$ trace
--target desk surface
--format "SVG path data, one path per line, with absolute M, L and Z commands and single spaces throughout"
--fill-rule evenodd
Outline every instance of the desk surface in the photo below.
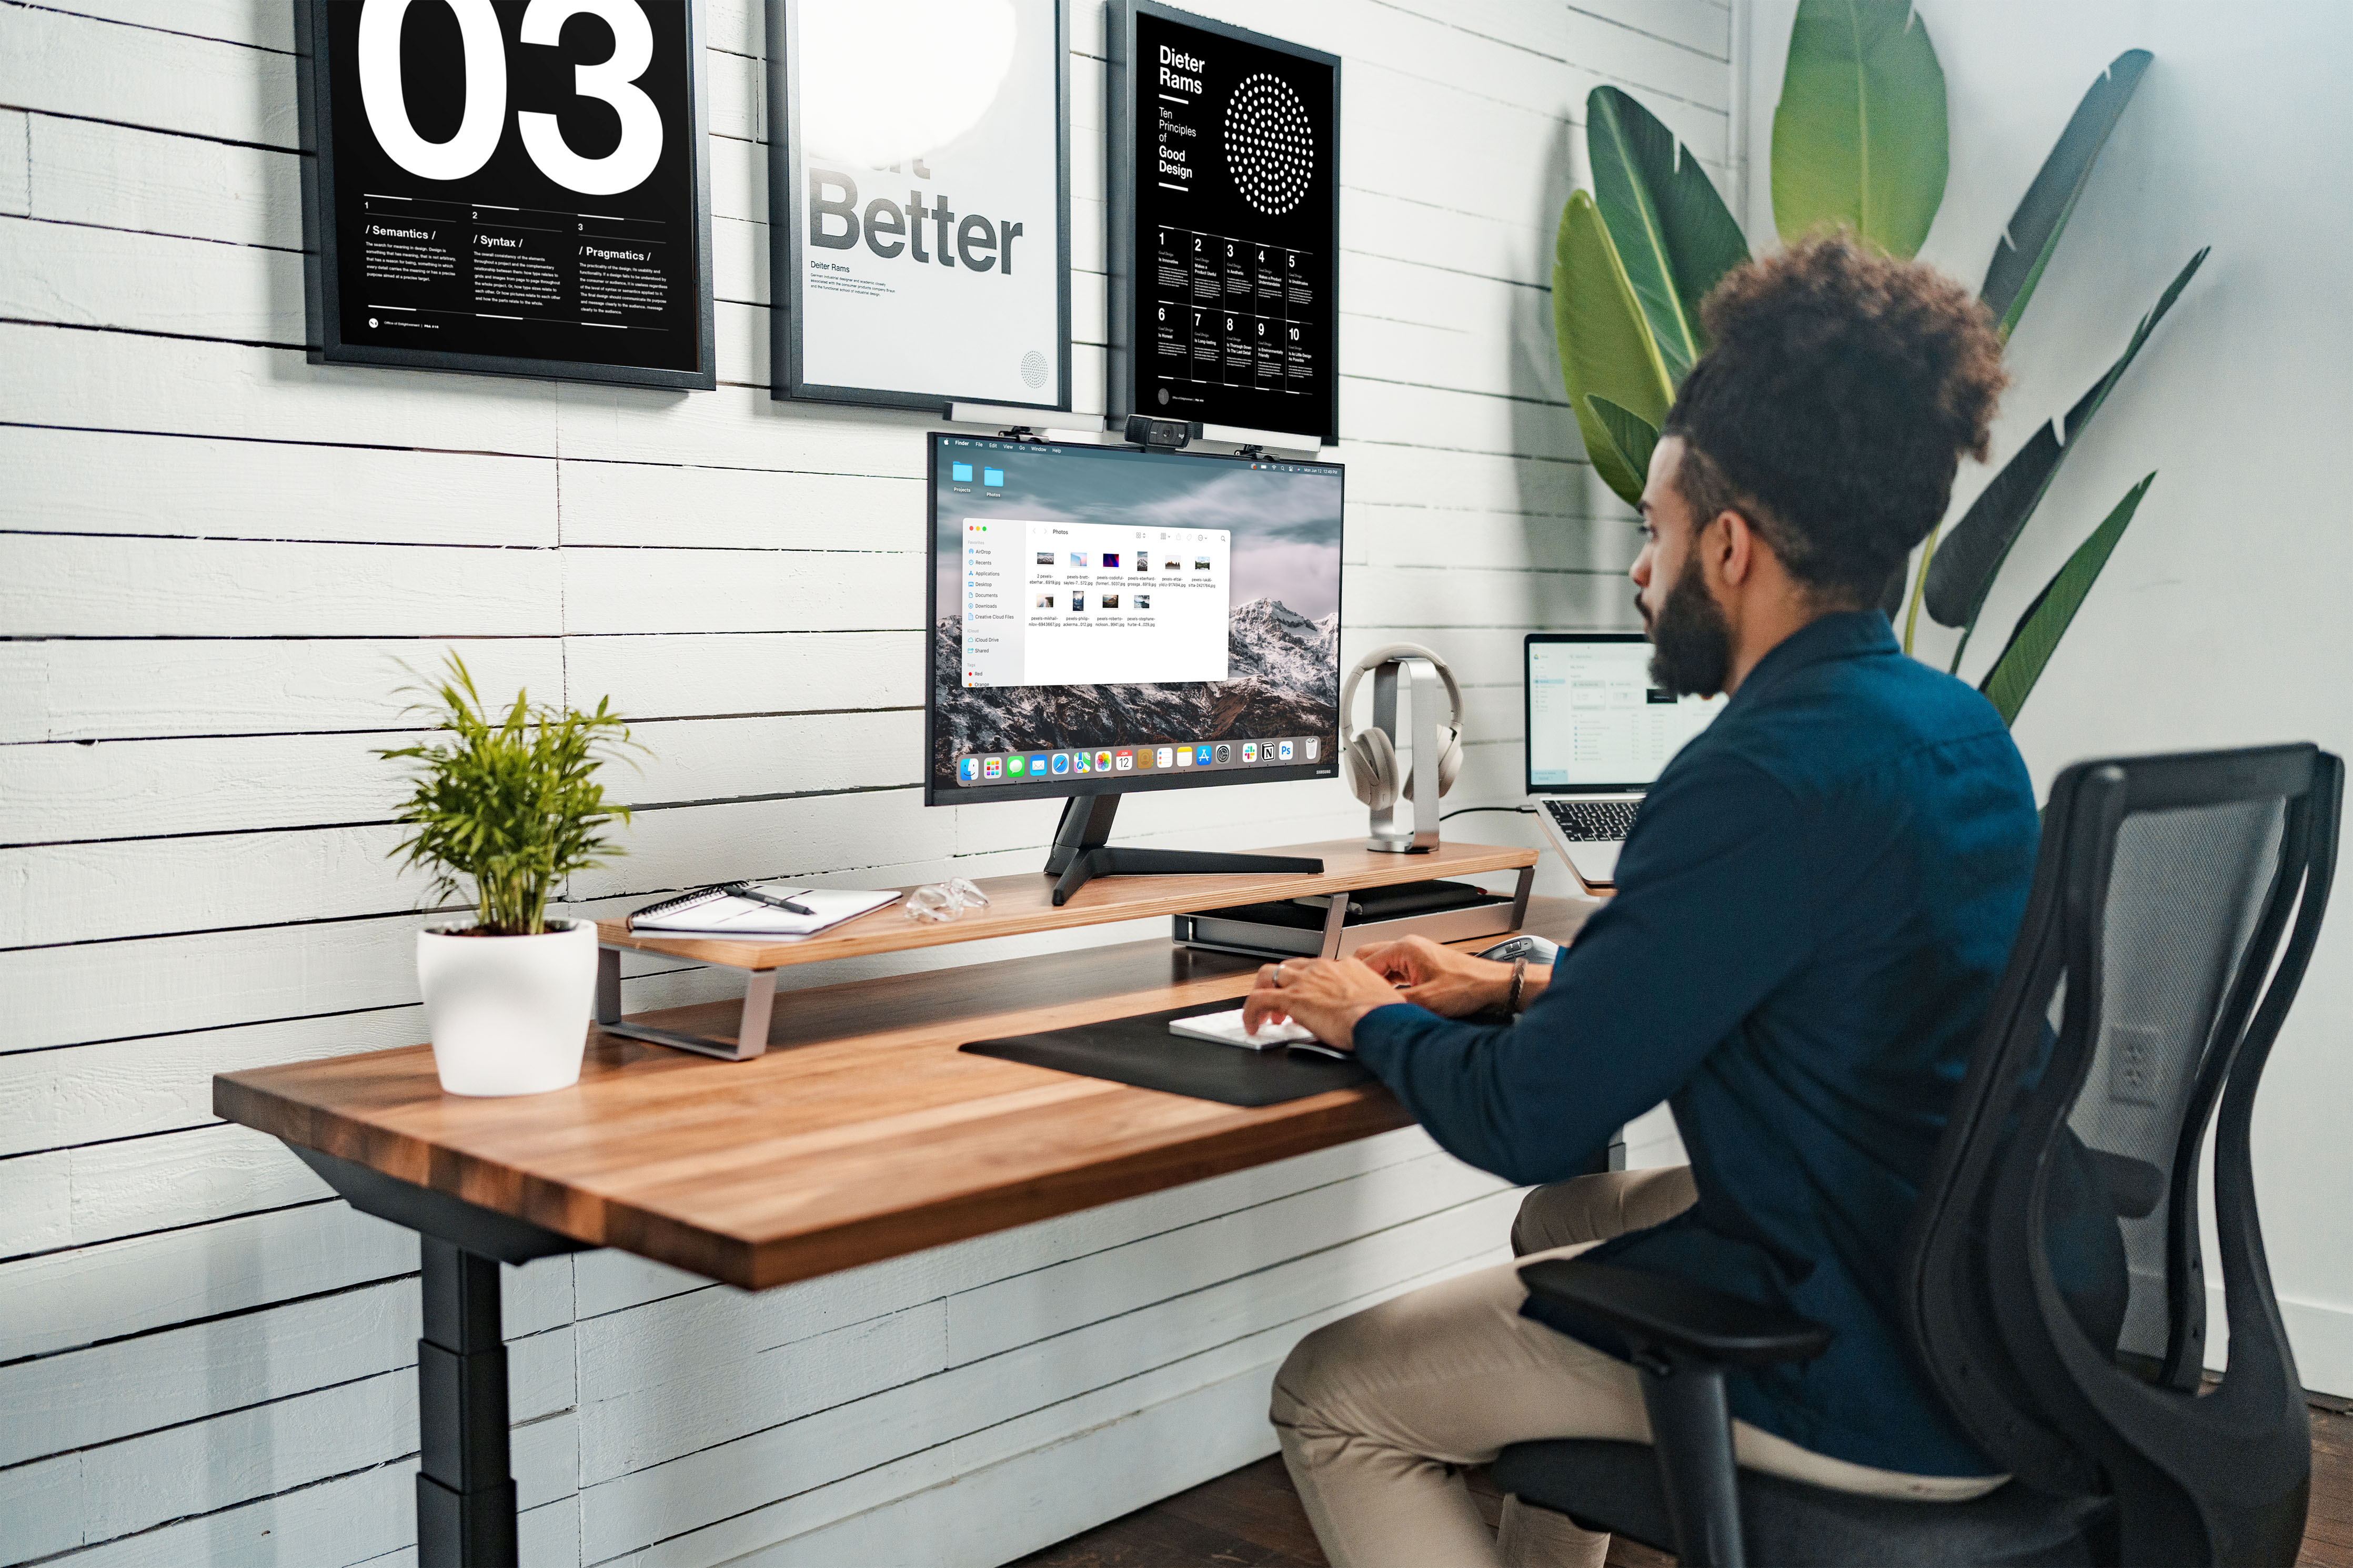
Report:
M 894 904 L 803 939 L 734 938 L 632 932 L 622 919 L 599 921 L 599 941 L 613 945 L 744 969 L 764 969 L 1041 931 L 1206 910 L 1227 905 L 1280 900 L 1419 880 L 1473 876 L 1535 866 L 1539 857 L 1535 849 L 1446 842 L 1426 854 L 1404 855 L 1367 850 L 1361 839 L 1271 847 L 1251 853 L 1321 858 L 1325 869 L 1317 873 L 1227 873 L 1103 877 L 1082 887 L 1064 907 L 1051 904 L 1052 879 L 1032 873 L 984 879 L 978 883 L 991 902 L 952 922 L 914 921 Z
M 223 1117 L 592 1244 L 615 1247 L 749 1289 L 767 1288 L 1280 1159 L 1405 1125 L 1411 1120 L 1387 1089 L 1371 1084 L 1262 1109 L 1228 1106 L 961 1052 L 961 1043 L 1240 996 L 1250 987 L 1256 962 L 1153 941 L 783 993 L 767 1055 L 724 1063 L 592 1031 L 580 1084 L 551 1094 L 473 1100 L 441 1093 L 426 1045 L 216 1076 L 213 1105 Z M 1526 928 L 1566 942 L 1591 906 L 1537 899 Z M 718 1003 L 632 1018 L 704 1032 L 723 1024 L 737 1005 Z

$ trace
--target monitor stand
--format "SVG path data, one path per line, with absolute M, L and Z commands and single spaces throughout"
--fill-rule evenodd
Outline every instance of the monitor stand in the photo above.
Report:
M 1073 796 L 1067 799 L 1044 874 L 1058 877 L 1051 901 L 1060 908 L 1085 883 L 1099 876 L 1143 874 L 1286 873 L 1321 874 L 1324 866 L 1320 858 L 1194 851 L 1107 847 L 1106 844 L 1121 797 L 1117 793 Z

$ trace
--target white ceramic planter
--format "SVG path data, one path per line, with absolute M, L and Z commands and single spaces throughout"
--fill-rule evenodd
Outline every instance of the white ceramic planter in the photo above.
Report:
M 593 921 L 550 921 L 548 932 L 534 936 L 471 936 L 428 929 L 418 933 L 418 969 L 427 1022 L 441 1087 L 449 1093 L 470 1096 L 500 1096 L 538 1093 L 568 1087 L 578 1079 L 594 1000 L 598 947 Z

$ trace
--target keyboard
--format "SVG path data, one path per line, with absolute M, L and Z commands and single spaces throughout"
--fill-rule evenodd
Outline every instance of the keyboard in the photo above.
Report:
M 1565 838 L 1571 842 L 1603 842 L 1625 839 L 1630 830 L 1640 801 L 1546 800 L 1540 803 Z
M 1255 1036 L 1246 1033 L 1243 1027 L 1243 1008 L 1228 1010 L 1171 1020 L 1168 1026 L 1171 1034 L 1256 1050 L 1285 1046 L 1346 1060 L 1345 1054 L 1319 1044 L 1312 1032 L 1293 1022 L 1264 1025 Z

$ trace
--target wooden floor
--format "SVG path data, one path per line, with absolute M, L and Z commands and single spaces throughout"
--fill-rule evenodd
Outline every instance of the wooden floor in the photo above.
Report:
M 1279 1458 L 1269 1458 L 1023 1559 L 1013 1568 L 1328 1568 Z M 2312 1500 L 2299 1568 L 2353 1568 L 2353 1415 L 2315 1407 Z M 1662 1568 L 1674 1559 L 1628 1542 L 1616 1541 L 1607 1559 L 1612 1568 Z M 1481 1471 L 1472 1473 L 1472 1491 L 1493 1524 L 1501 1500 Z

